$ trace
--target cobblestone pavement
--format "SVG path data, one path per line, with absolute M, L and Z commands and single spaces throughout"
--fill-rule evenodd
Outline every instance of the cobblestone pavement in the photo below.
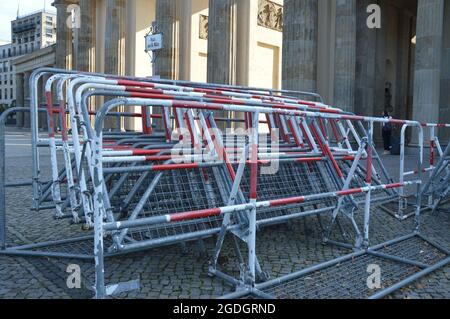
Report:
M 196 242 L 190 243 L 183 247 L 179 245 L 108 259 L 106 263 L 106 279 L 110 284 L 140 278 L 141 282 L 141 290 L 124 294 L 119 298 L 213 298 L 232 292 L 232 288 L 226 285 L 221 280 L 207 276 L 209 256 L 214 249 L 214 239 L 206 239 L 204 243 L 204 249 Z M 74 260 L 0 256 L 0 298 L 92 298 L 93 263 Z M 258 230 L 257 251 L 262 266 L 274 278 L 348 253 L 348 251 L 334 246 L 321 245 L 321 230 L 317 217 L 309 217 L 295 221 L 289 225 L 280 225 Z M 10 246 L 73 236 L 83 234 L 79 225 L 69 225 L 67 221 L 57 221 L 53 220 L 51 211 L 33 212 L 29 210 L 31 202 L 31 188 L 26 187 L 7 190 L 7 241 Z M 29 154 L 30 150 L 28 133 L 18 130 L 14 130 L 7 134 L 7 181 L 16 181 L 29 178 L 31 174 Z M 450 298 L 450 267 L 447 266 L 392 294 L 389 298 Z M 401 222 L 393 218 L 382 210 L 375 208 L 372 215 L 371 234 L 372 244 L 380 243 L 404 234 L 410 233 L 415 222 L 411 219 Z M 422 233 L 450 250 L 450 216 L 442 212 L 434 215 L 425 214 L 422 219 L 423 224 Z M 68 289 L 66 283 L 68 274 L 66 270 L 69 264 L 79 264 L 82 270 L 83 282 L 81 289 Z M 226 242 L 222 268 L 236 275 L 236 265 L 232 247 Z M 389 156 L 385 159 L 391 171 L 396 173 L 397 157 Z M 47 175 L 49 167 L 46 160 L 42 160 L 43 175 Z M 413 162 L 413 156 L 407 156 L 408 165 Z

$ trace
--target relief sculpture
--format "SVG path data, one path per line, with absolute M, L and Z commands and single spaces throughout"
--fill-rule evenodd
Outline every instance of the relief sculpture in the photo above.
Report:
M 199 38 L 202 39 L 207 40 L 208 38 L 208 16 L 204 15 L 200 15 L 199 21 Z
M 280 5 L 270 1 L 266 0 L 259 0 L 258 7 L 258 25 L 272 29 L 282 32 L 283 30 L 283 7 Z

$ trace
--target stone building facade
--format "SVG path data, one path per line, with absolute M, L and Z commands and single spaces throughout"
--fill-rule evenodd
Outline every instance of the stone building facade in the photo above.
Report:
M 319 92 L 327 103 L 364 115 L 381 115 L 384 110 L 390 111 L 393 116 L 432 122 L 450 122 L 450 1 L 439 0 L 185 0 L 56 0 L 55 5 L 58 12 L 58 42 L 56 52 L 57 66 L 82 70 L 141 76 L 158 75 L 162 78 L 210 82 L 302 91 Z M 154 73 L 144 49 L 144 36 L 154 20 L 164 34 L 164 49 L 158 53 Z M 81 10 L 81 23 L 76 40 L 66 24 L 67 5 L 78 3 Z M 369 28 L 367 22 L 374 11 L 374 5 L 381 10 L 379 28 Z

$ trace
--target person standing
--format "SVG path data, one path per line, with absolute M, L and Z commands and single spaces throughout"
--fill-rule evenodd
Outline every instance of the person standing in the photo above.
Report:
M 387 123 L 383 123 L 382 132 L 383 141 L 384 145 L 384 150 L 383 155 L 387 155 L 391 153 L 392 146 L 391 142 L 392 134 L 392 123 L 388 122 Z M 383 119 L 391 120 L 392 118 L 386 110 L 383 115 Z

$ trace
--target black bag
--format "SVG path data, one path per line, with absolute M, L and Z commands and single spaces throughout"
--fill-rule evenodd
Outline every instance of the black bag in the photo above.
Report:
M 382 130 L 385 131 L 391 131 L 392 129 L 392 124 L 390 123 L 385 123 L 383 126 Z
M 400 155 L 400 138 L 396 136 L 392 136 L 391 139 L 391 155 Z

